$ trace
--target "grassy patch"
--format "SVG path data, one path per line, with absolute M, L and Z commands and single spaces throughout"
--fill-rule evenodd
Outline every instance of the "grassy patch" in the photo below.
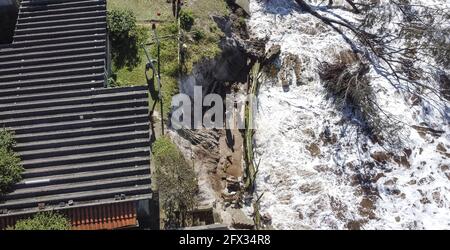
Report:
M 135 15 L 139 23 L 140 22 L 155 19 L 162 19 L 164 20 L 172 18 L 172 14 L 171 5 L 165 0 L 108 0 L 108 9 L 124 9 L 131 10 Z M 158 17 L 157 15 L 158 13 L 162 14 Z
M 213 58 L 221 52 L 219 45 L 220 40 L 223 36 L 223 34 L 211 17 L 212 15 L 223 16 L 229 14 L 225 0 L 201 0 L 189 1 L 184 4 L 183 10 L 191 14 L 194 19 L 192 26 L 189 31 L 183 30 L 181 39 L 185 45 L 184 62 L 181 68 L 178 64 L 178 27 L 175 19 L 172 14 L 172 5 L 165 0 L 108 0 L 108 10 L 116 9 L 129 10 L 133 12 L 140 26 L 145 27 L 149 35 L 147 50 L 150 52 L 152 58 L 157 59 L 157 50 L 156 46 L 153 42 L 153 33 L 151 30 L 151 24 L 152 20 L 159 20 L 156 26 L 158 34 L 161 39 L 161 71 L 162 77 L 164 117 L 167 119 L 170 109 L 172 96 L 178 93 L 179 89 L 177 80 L 181 69 L 184 74 L 189 74 L 196 63 L 206 58 Z M 146 57 L 141 50 L 141 61 L 136 67 L 132 68 L 115 69 L 116 77 L 116 86 L 125 86 L 142 85 L 146 84 L 145 73 Z M 160 110 L 159 106 L 155 107 Z
M 139 53 L 140 53 L 141 60 L 137 66 L 133 68 L 127 68 L 117 69 L 114 64 L 113 67 L 112 65 L 113 71 L 116 75 L 116 80 L 115 85 L 116 87 L 135 86 L 139 86 L 146 85 L 145 69 L 147 60 L 146 62 L 144 51 L 143 53 L 142 49 Z
M 225 0 L 198 0 L 190 2 L 185 8 L 187 12 L 191 13 L 194 18 L 194 23 L 189 32 L 186 32 L 183 39 L 187 47 L 184 69 L 185 69 L 185 73 L 190 73 L 194 65 L 198 62 L 206 58 L 213 58 L 221 53 L 219 42 L 224 35 L 212 18 L 212 16 L 226 16 L 230 13 Z

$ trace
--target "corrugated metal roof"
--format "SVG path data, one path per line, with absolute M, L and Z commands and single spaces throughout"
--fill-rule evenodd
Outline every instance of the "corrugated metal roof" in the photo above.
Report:
M 87 206 L 61 210 L 59 212 L 67 217 L 71 222 L 73 230 L 110 230 L 115 229 L 130 228 L 138 226 L 136 204 L 133 200 L 128 202 L 122 202 L 107 204 L 92 206 Z M 26 215 L 15 215 L 7 217 L 0 217 L 0 228 L 6 228 L 10 226 L 14 226 L 18 220 L 26 219 L 33 215 L 28 214 Z
M 71 219 L 73 230 L 101 230 L 125 228 L 137 226 L 137 216 L 135 204 L 134 202 L 125 202 L 123 203 L 118 203 L 106 205 L 103 205 L 92 207 L 81 208 L 69 210 L 67 212 L 67 216 Z
M 9 46 L 0 48 L 0 127 L 5 126 L 15 132 L 18 144 L 15 148 L 21 158 L 25 169 L 23 181 L 15 185 L 13 191 L 0 197 L 0 218 L 13 216 L 36 211 L 39 204 L 50 209 L 73 205 L 96 205 L 117 200 L 151 199 L 149 110 L 147 87 L 104 88 L 107 38 L 106 15 L 106 0 L 22 0 L 13 43 Z

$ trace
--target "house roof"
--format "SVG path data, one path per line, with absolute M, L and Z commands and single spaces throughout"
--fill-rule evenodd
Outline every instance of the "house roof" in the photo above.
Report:
M 16 214 L 38 211 L 38 206 L 58 208 L 71 205 L 72 207 L 103 204 L 121 197 L 126 201 L 130 199 L 148 199 L 152 198 L 150 171 L 150 159 L 148 91 L 147 87 L 105 88 L 107 45 L 106 0 L 23 0 L 20 7 L 13 43 L 0 48 L 0 126 L 4 126 L 15 132 L 17 143 L 15 150 L 20 156 L 24 167 L 23 180 L 15 185 L 10 193 L 0 196 L 0 217 L 7 217 Z
M 135 201 L 129 199 L 128 201 L 122 202 L 115 201 L 110 203 L 80 206 L 72 208 L 67 208 L 55 209 L 60 213 L 64 215 L 68 218 L 71 224 L 72 230 L 105 230 L 138 227 L 137 211 Z M 7 228 L 15 225 L 17 221 L 24 219 L 29 218 L 31 214 L 15 214 L 8 216 L 0 217 L 0 228 Z

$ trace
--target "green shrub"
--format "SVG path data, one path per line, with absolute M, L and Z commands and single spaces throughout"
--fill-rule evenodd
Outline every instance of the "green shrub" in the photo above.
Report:
M 112 10 L 108 11 L 107 20 L 110 40 L 111 42 L 111 55 L 115 69 L 121 69 L 126 67 L 130 70 L 139 65 L 141 59 L 139 51 L 141 50 L 141 45 L 144 44 L 148 37 L 148 34 L 144 27 L 138 26 L 136 22 L 136 18 L 132 12 L 127 10 Z
M 183 30 L 190 31 L 192 27 L 193 26 L 195 21 L 193 13 L 190 11 L 182 10 L 180 14 L 180 25 Z
M 14 134 L 5 129 L 1 129 L 0 132 L 0 194 L 4 194 L 10 189 L 12 185 L 18 182 L 22 179 L 21 175 L 24 169 L 23 168 L 19 156 L 13 151 L 13 147 L 15 144 L 14 138 Z
M 17 222 L 15 226 L 8 229 L 15 230 L 71 230 L 71 225 L 68 219 L 62 215 L 58 213 L 50 212 L 37 213 L 34 217 L 28 219 L 20 220 Z
M 8 131 L 8 130 L 4 128 L 0 130 L 0 147 L 4 148 L 8 150 L 13 150 L 11 149 L 15 146 L 15 142 L 14 135 L 11 131 Z
M 195 207 L 195 195 L 198 190 L 196 176 L 193 167 L 186 162 L 182 154 L 178 149 L 176 145 L 172 143 L 168 137 L 160 137 L 153 145 L 153 158 L 155 166 L 155 176 L 156 184 L 160 193 L 160 204 L 166 216 L 166 224 L 169 227 L 173 227 L 186 226 L 189 220 L 189 212 Z
M 200 29 L 196 29 L 192 32 L 192 36 L 194 40 L 198 42 L 206 37 L 206 36 L 205 32 Z

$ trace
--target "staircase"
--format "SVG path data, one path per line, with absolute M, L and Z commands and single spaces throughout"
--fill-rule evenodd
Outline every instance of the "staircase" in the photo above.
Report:
M 133 200 L 150 199 L 152 195 L 150 187 L 150 157 L 148 91 L 147 87 L 105 88 L 107 37 L 105 0 L 23 0 L 21 4 L 13 44 L 0 50 L 0 126 L 4 126 L 15 132 L 17 143 L 15 149 L 21 157 L 24 169 L 23 180 L 15 185 L 13 191 L 0 197 L 0 218 L 18 213 L 30 213 L 38 211 L 38 205 L 48 208 L 95 204 L 100 204 L 119 199 Z

